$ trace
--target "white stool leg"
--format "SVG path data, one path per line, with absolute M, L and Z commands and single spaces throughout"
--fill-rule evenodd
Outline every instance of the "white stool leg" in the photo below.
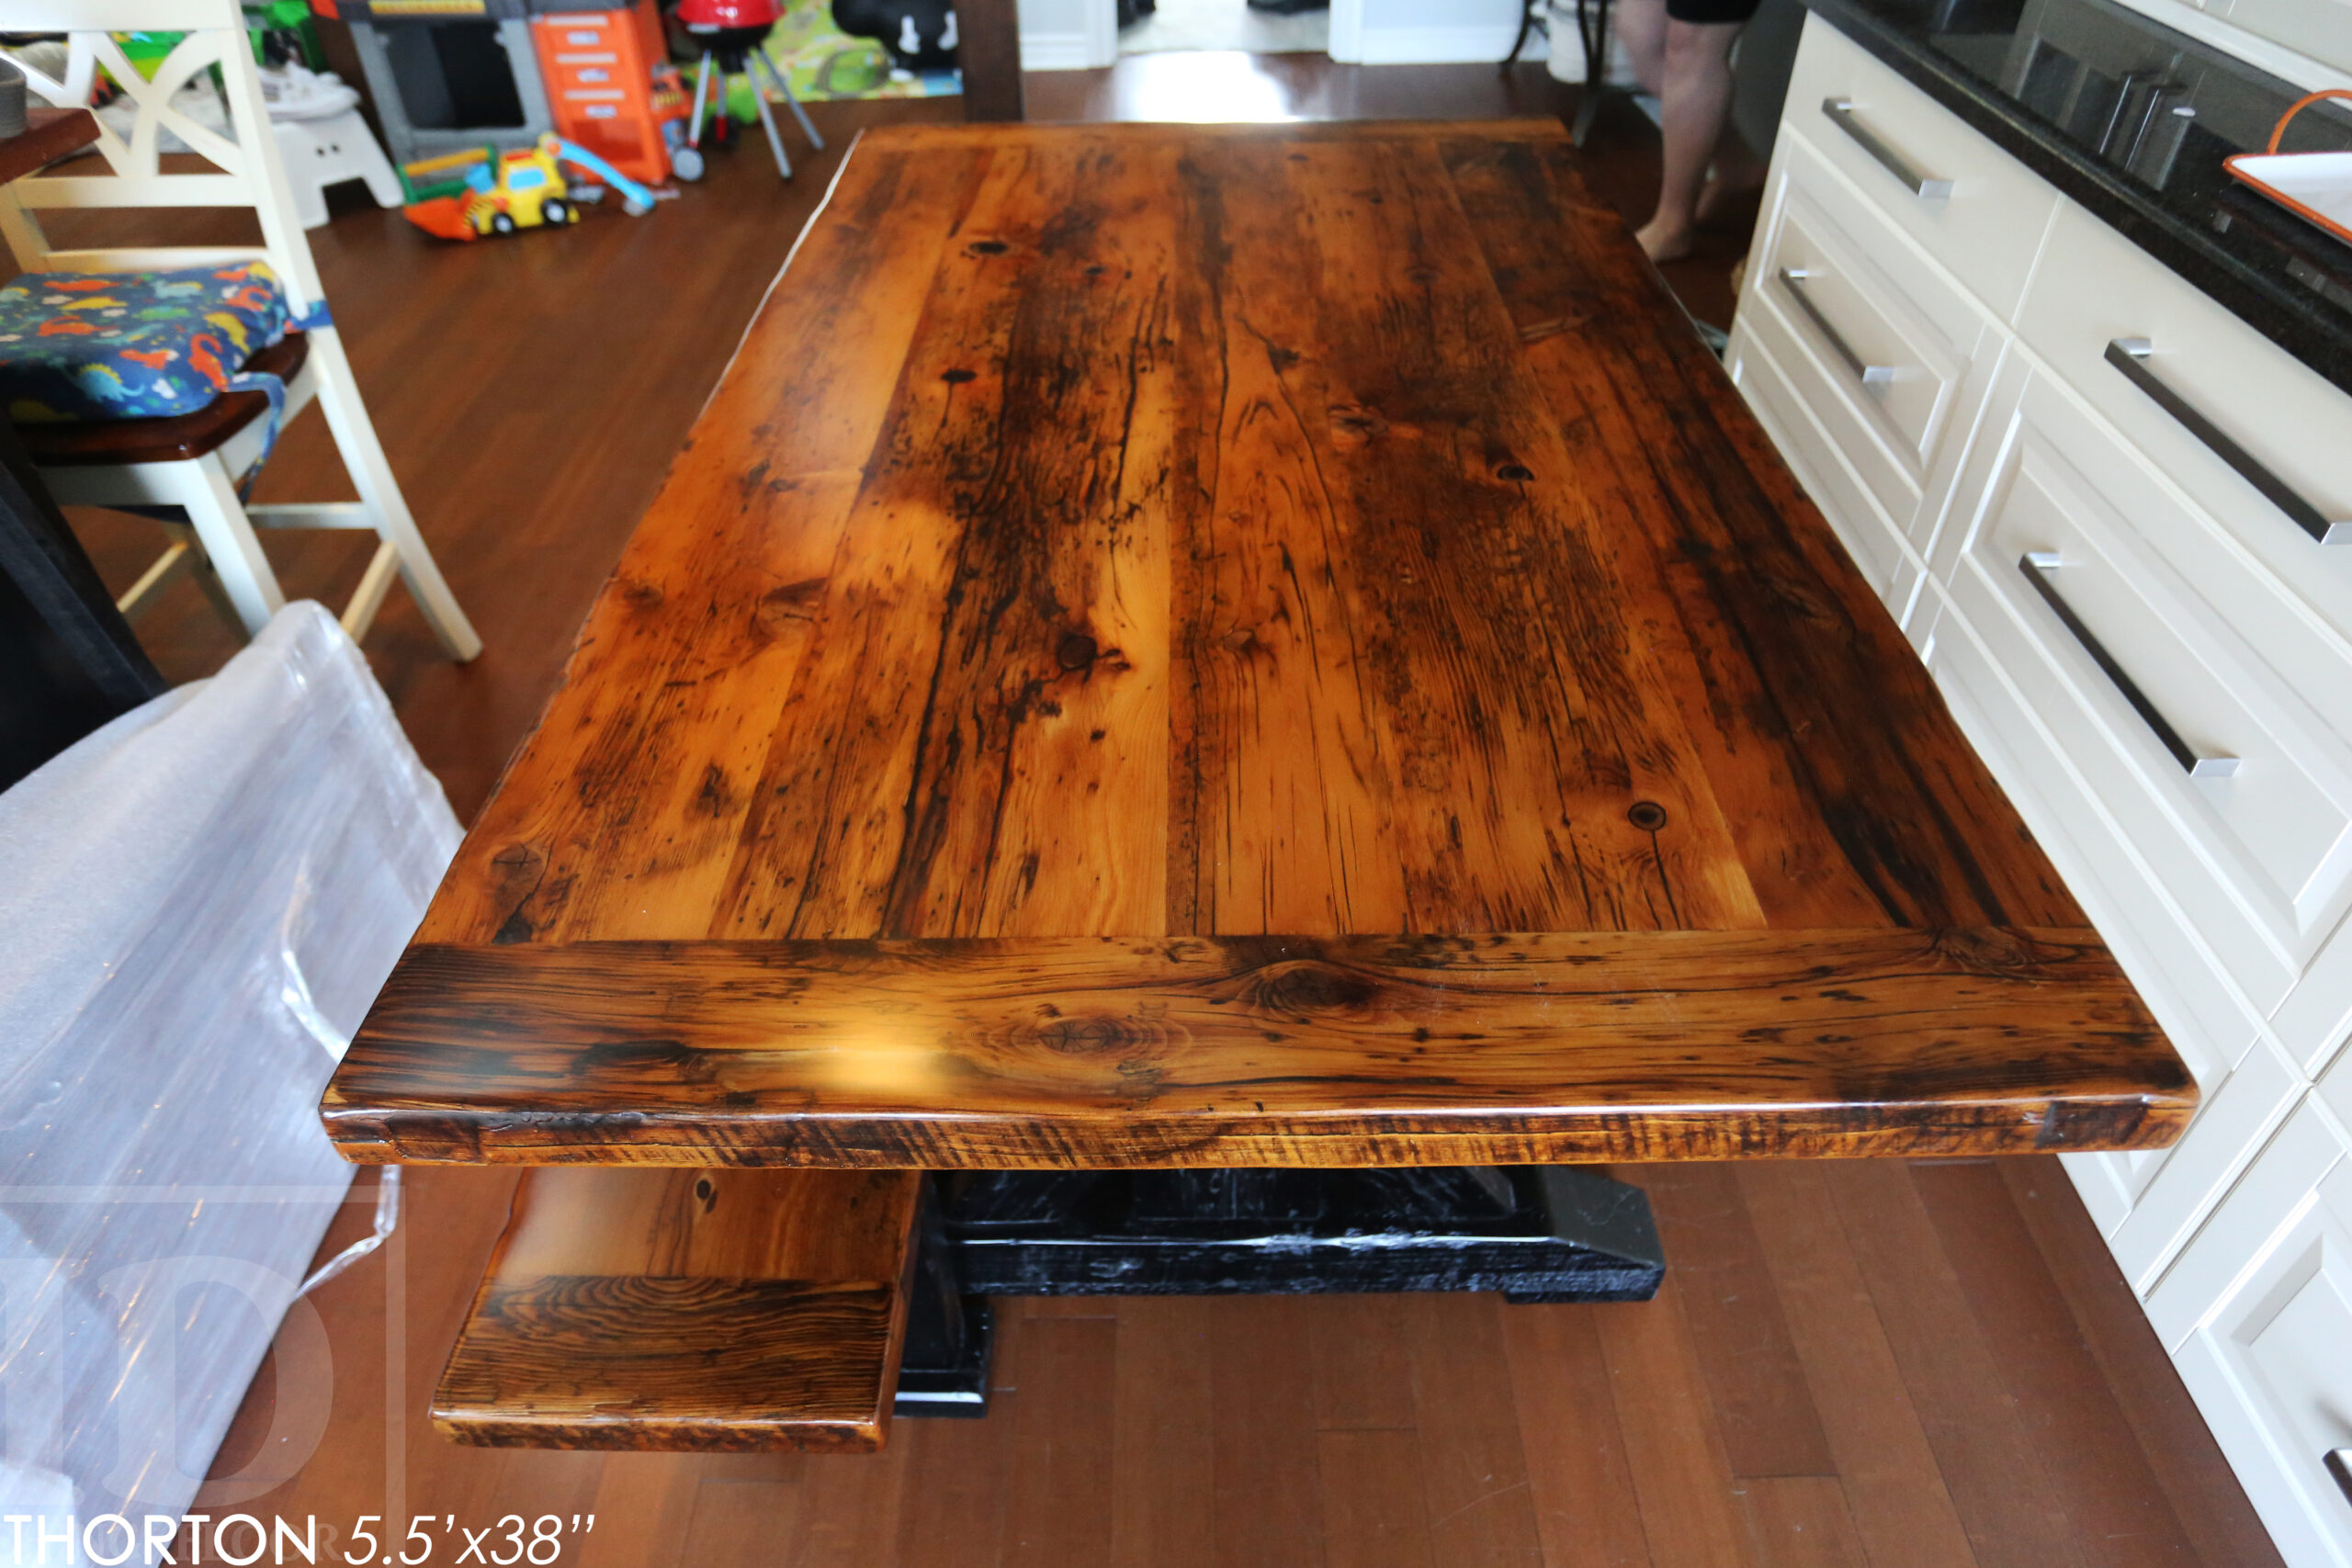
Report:
M 318 370 L 318 401 L 361 500 L 375 519 L 376 533 L 398 551 L 401 578 L 444 649 L 458 661 L 470 660 L 481 651 L 481 642 L 454 597 L 417 529 L 362 402 L 335 332 L 330 326 L 311 333 L 311 356 Z
M 216 454 L 165 467 L 159 471 L 172 492 L 171 503 L 183 507 L 227 598 L 249 637 L 258 634 L 286 601 L 236 493 L 234 484 Z

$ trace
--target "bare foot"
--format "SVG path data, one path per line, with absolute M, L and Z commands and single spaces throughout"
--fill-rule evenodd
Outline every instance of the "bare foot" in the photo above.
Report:
M 1682 259 L 1690 254 L 1694 247 L 1694 235 L 1689 224 L 1668 222 L 1665 218 L 1656 217 L 1635 231 L 1634 239 L 1654 265 Z

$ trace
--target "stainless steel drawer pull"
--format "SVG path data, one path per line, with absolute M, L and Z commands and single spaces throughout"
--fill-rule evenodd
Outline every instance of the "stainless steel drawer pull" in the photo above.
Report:
M 1932 200 L 1946 200 L 1953 194 L 1953 181 L 1921 175 L 1900 154 L 1883 141 L 1854 117 L 1852 100 L 1831 96 L 1823 100 L 1821 111 L 1917 197 Z
M 2343 1493 L 2348 1502 L 2352 1502 L 2352 1449 L 2339 1449 L 2329 1451 L 2324 1457 L 2324 1463 L 2328 1472 Z
M 1808 270 L 1782 267 L 1777 276 L 1785 290 L 1815 329 L 1856 378 L 1867 387 L 1892 384 L 1896 374 L 1893 367 L 1869 365 L 1858 355 L 1801 286 L 1812 275 Z
M 2063 566 L 2062 558 L 2054 552 L 2029 552 L 2019 557 L 2018 566 L 2021 574 L 2188 774 L 2199 778 L 2228 777 L 2238 772 L 2239 758 L 2199 755 L 2186 742 L 2072 609 L 2049 580 Z
M 2104 358 L 2316 541 L 2325 545 L 2352 544 L 2352 521 L 2331 520 L 2163 381 L 2145 365 L 2154 349 L 2148 339 L 2130 338 L 2109 341 Z

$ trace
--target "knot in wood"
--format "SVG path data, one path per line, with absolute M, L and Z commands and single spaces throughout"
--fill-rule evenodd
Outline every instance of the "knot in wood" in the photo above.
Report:
M 1377 987 L 1364 976 L 1317 960 L 1289 960 L 1270 964 L 1247 976 L 1241 988 L 1241 1001 L 1254 1012 L 1305 1021 L 1319 1014 L 1360 1010 L 1369 1005 L 1377 994 Z
M 1078 671 L 1089 669 L 1097 658 L 1098 649 L 1095 640 L 1089 635 L 1072 632 L 1062 638 L 1056 650 L 1057 662 L 1064 671 Z
M 1654 832 L 1663 828 L 1668 820 L 1668 812 L 1657 803 L 1645 800 L 1634 803 L 1627 811 L 1627 819 L 1634 826 L 1642 830 Z

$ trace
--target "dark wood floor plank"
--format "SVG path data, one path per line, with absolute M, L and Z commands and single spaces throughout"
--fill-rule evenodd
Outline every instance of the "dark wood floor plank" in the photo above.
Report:
M 907 1499 L 909 1469 L 900 1460 L 887 1454 L 878 1456 L 828 1454 L 811 1456 L 801 1483 L 807 1490 L 793 1533 L 770 1546 L 774 1560 L 798 1568 L 866 1568 L 889 1561 Z
M 1320 1461 L 1312 1438 L 1314 1393 L 1309 1324 L 1320 1302 L 1306 1295 L 1222 1298 L 1209 1319 L 1209 1351 L 1205 1368 L 1215 1416 L 1215 1527 L 1217 1562 L 1227 1568 L 1317 1568 L 1325 1562 Z
M 2001 1160 L 1995 1166 L 2047 1269 L 2049 1280 L 2065 1303 L 2173 1507 L 2206 1564 L 2278 1568 L 2278 1552 L 2184 1388 L 2175 1369 L 2064 1171 L 2052 1158 Z
M 1497 1295 L 1483 1293 L 1416 1295 L 1406 1299 L 1417 1409 L 1418 1468 L 1430 1551 L 1437 1562 L 1493 1564 L 1497 1568 L 1542 1568 L 1544 1548 L 1521 1442 L 1510 1418 L 1515 1410 L 1510 1362 L 1500 1338 L 1498 1316 L 1510 1310 Z
M 1434 1547 L 1422 1493 L 1425 1451 L 1413 1431 L 1387 1429 L 1344 1429 L 1318 1431 L 1314 1438 L 1323 1481 L 1323 1560 L 1327 1568 L 1436 1568 L 1436 1564 L 1499 1562 L 1505 1559 L 1456 1553 Z
M 2087 1562 L 2082 1532 L 2073 1527 L 2045 1455 L 2011 1392 L 2013 1372 L 1981 1314 L 1972 1311 L 1966 1264 L 1948 1254 L 1903 1162 L 1857 1163 L 1821 1171 L 1930 1445 L 1981 1568 L 2058 1568 Z
M 1113 1538 L 1116 1322 L 1103 1319 L 1033 1319 L 1024 1325 L 1025 1353 L 1021 1391 L 1011 1415 L 1022 1427 L 1008 1481 L 999 1560 L 1007 1568 L 1059 1568 L 1070 1563 L 1100 1563 L 1108 1561 Z
M 1781 1162 L 1740 1167 L 1737 1181 L 1771 1270 L 1858 1533 L 1872 1562 L 1902 1562 L 1908 1568 L 1975 1568 L 1976 1560 L 1878 1314 L 1818 1165 Z
M 1679 1280 L 1682 1310 L 1712 1400 L 1734 1477 L 1823 1476 L 1836 1470 L 1771 1275 L 1730 1167 L 1702 1163 L 1645 1167 L 1638 1182 L 1650 1198 L 1665 1249 Z
M 741 1562 L 754 1560 L 792 1532 L 808 1489 L 795 1483 L 725 1480 L 706 1476 L 696 1489 L 693 1513 L 682 1548 L 682 1556 L 692 1564 Z
M 1745 1532 L 1714 1410 L 1680 1308 L 1679 1281 L 1671 1273 L 1652 1303 L 1592 1306 L 1609 1370 L 1611 1398 L 1651 1558 L 1658 1564 L 1736 1562 L 1745 1554 Z
M 1835 1477 L 1787 1475 L 1746 1479 L 1738 1494 L 1759 1568 L 1868 1568 L 1869 1562 L 1849 1516 L 1842 1488 Z
M 1593 1315 L 1580 1305 L 1526 1303 L 1502 1314 L 1500 1324 L 1512 1371 L 1520 1438 L 1547 1568 L 1651 1568 L 1650 1553 L 1611 1392 L 1610 1371 Z
M 1212 1320 L 1227 1303 L 1219 1300 L 1174 1297 L 1116 1297 L 1118 1327 L 1114 1461 L 1116 1482 L 1113 1503 L 1111 1568 L 1216 1568 L 1217 1428 L 1212 1379 L 1206 1371 L 1214 1352 Z
M 1010 1477 L 1019 1441 L 1018 1397 L 993 1387 L 991 1415 L 979 1420 L 912 1420 L 895 1422 L 890 1445 L 882 1458 L 906 1470 L 893 1552 L 877 1562 L 917 1568 L 996 1568 L 1001 1560 L 1004 1519 L 1011 1497 Z M 1001 1328 L 1000 1347 L 1017 1335 Z
M 2064 1508 L 2085 1562 L 2094 1568 L 2194 1563 L 2199 1559 L 2171 1496 L 2138 1444 L 2098 1440 L 2106 1434 L 2132 1429 L 2101 1367 L 2046 1269 L 1998 1172 L 1989 1164 L 1935 1164 L 1913 1168 L 1914 1189 L 1954 1265 L 1958 1286 L 1973 1314 L 2034 1452 L 2045 1485 Z
M 1415 1306 L 1409 1299 L 1394 1295 L 1342 1295 L 1319 1303 L 1310 1321 L 1317 1426 L 1323 1430 L 1410 1428 L 1419 1423 L 1414 1350 Z
M 365 1161 L 600 1161 L 990 1168 L 1102 1164 L 1468 1163 L 2144 1146 L 2172 1138 L 2194 1105 L 2193 1083 L 2092 932 L 1877 930 L 1844 932 L 1569 931 L 1444 937 L 1273 937 L 412 946 L 328 1089 L 322 1111 L 345 1156 Z
M 667 1453 L 616 1453 L 594 1457 L 598 1464 L 597 1486 L 587 1512 L 595 1516 L 596 1525 L 580 1541 L 578 1561 L 588 1568 L 681 1568 L 685 1540 L 697 1501 L 705 1456 Z M 426 1496 L 447 1508 L 446 1493 L 436 1485 Z

